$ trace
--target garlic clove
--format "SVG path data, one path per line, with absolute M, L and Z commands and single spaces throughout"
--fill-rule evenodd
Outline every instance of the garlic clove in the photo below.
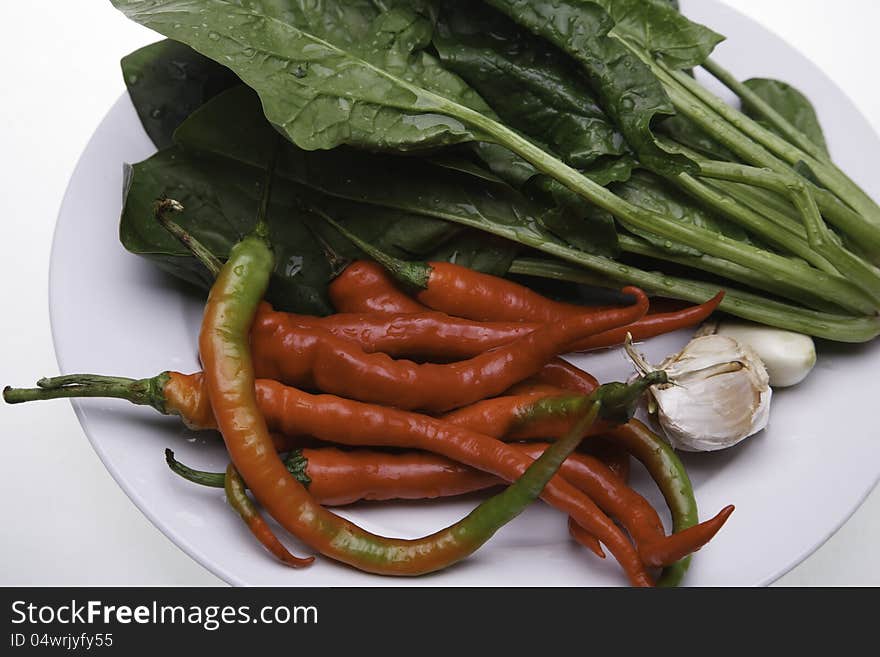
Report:
M 742 344 L 746 344 L 755 350 L 768 369 L 770 385 L 776 387 L 786 387 L 798 384 L 810 373 L 817 359 L 814 340 L 809 336 L 794 332 L 742 321 L 722 320 L 715 330 L 716 334 L 734 338 Z

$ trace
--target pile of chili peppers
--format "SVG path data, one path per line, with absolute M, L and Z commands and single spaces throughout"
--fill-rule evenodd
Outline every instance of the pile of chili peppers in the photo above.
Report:
M 117 397 L 178 416 L 193 430 L 219 430 L 232 461 L 225 473 L 200 472 L 177 461 L 169 449 L 165 456 L 172 471 L 197 484 L 225 489 L 227 499 L 262 545 L 284 564 L 303 568 L 315 558 L 294 556 L 273 533 L 257 505 L 303 543 L 323 555 L 365 571 L 387 575 L 417 575 L 445 568 L 475 551 L 538 497 L 567 515 L 572 538 L 602 558 L 610 550 L 633 586 L 678 585 L 691 555 L 715 535 L 733 511 L 732 505 L 701 524 L 687 473 L 670 447 L 631 415 L 646 387 L 666 380 L 660 371 L 631 382 L 600 385 L 593 377 L 559 358 L 562 353 L 620 345 L 628 333 L 638 340 L 702 322 L 719 305 L 721 295 L 700 306 L 650 315 L 646 294 L 634 287 L 622 290 L 630 305 L 593 308 L 552 301 L 519 284 L 448 263 L 405 263 L 365 249 L 375 259 L 352 262 L 330 284 L 330 295 L 338 314 L 320 318 L 277 312 L 263 298 L 275 263 L 264 223 L 235 246 L 222 266 L 164 215 L 180 206 L 165 199 L 156 213 L 215 274 L 198 339 L 203 372 L 186 375 L 170 371 L 143 380 L 91 375 L 70 375 L 41 380 L 35 389 L 4 389 L 4 398 L 10 403 L 65 397 Z M 386 538 L 368 532 L 326 508 L 365 500 L 430 499 L 501 487 L 458 523 L 419 539 Z M 658 512 L 627 483 L 630 455 L 640 461 L 658 484 L 672 513 L 673 533 L 667 535 Z

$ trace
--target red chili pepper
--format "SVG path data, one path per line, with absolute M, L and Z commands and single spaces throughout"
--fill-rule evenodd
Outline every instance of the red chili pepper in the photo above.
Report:
M 599 383 L 593 376 L 561 358 L 556 358 L 548 363 L 533 379 L 534 381 L 584 395 L 589 395 L 598 387 Z
M 660 437 L 638 420 L 631 421 L 609 431 L 609 438 L 620 444 L 644 465 L 662 493 L 672 514 L 674 537 L 679 536 L 682 531 L 698 525 L 698 511 L 693 489 L 686 470 L 673 449 Z M 690 560 L 688 556 L 665 568 L 658 582 L 660 586 L 676 586 L 680 583 L 688 568 Z M 729 515 L 734 509 L 730 506 L 721 512 Z
M 300 558 L 293 555 L 279 540 L 274 534 L 253 503 L 247 496 L 244 483 L 234 466 L 231 462 L 225 474 L 221 475 L 228 503 L 237 511 L 252 533 L 264 547 L 280 561 L 285 564 L 296 568 L 308 566 L 314 561 L 314 557 Z
M 437 362 L 448 362 L 468 359 L 500 346 L 504 346 L 533 332 L 542 325 L 537 324 L 501 322 L 496 323 L 480 322 L 451 317 L 443 313 L 425 310 L 415 313 L 342 313 L 324 317 L 314 317 L 277 312 L 265 305 L 260 310 L 261 321 L 282 324 L 291 328 L 319 329 L 357 343 L 368 353 L 381 352 L 396 358 L 404 357 Z
M 251 344 L 255 371 L 258 377 L 282 381 L 288 384 L 320 390 L 363 401 L 392 405 L 399 408 L 442 411 L 467 405 L 477 400 L 500 394 L 512 385 L 538 373 L 553 358 L 577 339 L 637 320 L 647 311 L 647 297 L 637 288 L 625 288 L 625 292 L 638 298 L 636 304 L 599 313 L 574 317 L 561 322 L 546 325 L 508 344 L 465 361 L 441 365 L 430 363 L 421 364 L 393 359 L 382 353 L 368 354 L 357 344 L 317 329 L 297 328 L 289 316 L 261 312 L 252 325 Z
M 590 435 L 606 432 L 648 468 L 667 500 L 675 518 L 675 533 L 671 535 L 645 533 L 633 535 L 645 564 L 655 566 L 668 566 L 682 559 L 710 541 L 726 522 L 734 509 L 732 505 L 724 508 L 713 518 L 697 525 L 696 506 L 686 471 L 671 449 L 639 422 L 633 421 L 605 430 L 602 425 L 596 425 Z M 565 431 L 571 421 L 559 416 L 548 417 L 541 413 L 540 405 L 548 399 L 563 401 L 565 397 L 549 395 L 524 395 L 487 400 L 443 416 L 444 421 L 477 430 L 484 434 L 506 439 L 546 437 Z M 678 573 L 669 580 L 674 586 L 687 567 L 685 563 L 668 570 Z M 589 530 L 577 532 L 576 539 L 590 548 Z
M 393 259 L 397 265 L 384 265 L 367 261 L 355 261 L 331 285 L 331 299 L 337 311 L 346 313 L 361 312 L 387 312 L 400 313 L 421 312 L 432 309 L 453 316 L 476 321 L 548 323 L 597 311 L 601 312 L 609 307 L 594 308 L 554 301 L 524 286 L 504 278 L 484 274 L 468 268 L 446 262 L 417 263 Z M 395 277 L 414 291 L 417 303 L 395 285 Z M 338 285 L 340 290 L 334 295 L 334 285 Z
M 580 316 L 591 311 L 581 306 L 557 302 L 543 296 L 526 287 L 509 280 L 486 274 L 448 262 L 433 262 L 405 261 L 386 254 L 351 232 L 328 216 L 321 214 L 324 219 L 362 251 L 385 268 L 391 276 L 405 287 L 413 290 L 416 300 L 430 308 L 456 316 L 479 321 L 529 321 L 547 323 Z
M 436 309 L 455 317 L 445 320 L 446 341 L 450 351 L 460 357 L 468 357 L 472 349 L 488 349 L 508 342 L 544 321 L 557 321 L 564 317 L 586 312 L 600 312 L 608 308 L 584 307 L 554 302 L 510 281 L 504 281 L 514 287 L 508 291 L 511 295 L 518 290 L 529 303 L 524 307 L 522 303 L 514 306 L 531 315 L 516 317 L 507 306 L 498 306 L 497 302 L 487 302 L 476 317 L 464 315 L 467 309 L 448 304 L 435 305 Z M 344 270 L 331 286 L 337 284 L 345 291 L 334 297 L 334 306 L 342 313 L 430 314 L 431 308 L 415 301 L 397 288 L 392 278 L 375 262 L 357 261 Z M 574 352 L 617 346 L 623 344 L 627 333 L 632 334 L 634 340 L 643 340 L 683 328 L 694 326 L 704 321 L 716 310 L 724 295 L 723 291 L 704 304 L 649 314 L 632 324 L 592 336 L 569 346 L 568 350 Z M 380 332 L 382 320 L 375 318 L 364 321 L 375 324 L 375 329 L 367 331 L 370 342 L 376 345 L 375 350 L 390 353 L 403 353 L 406 349 L 406 338 L 385 338 L 382 347 L 374 336 Z M 367 340 L 356 336 L 355 331 L 349 330 L 348 335 L 364 344 Z M 438 326 L 443 325 L 442 315 L 433 315 Z M 482 329 L 486 342 L 474 339 Z M 535 303 L 543 307 L 540 312 L 534 310 Z M 480 322 L 476 321 L 477 316 L 485 319 Z
M 665 313 L 649 313 L 635 323 L 607 331 L 579 341 L 572 351 L 588 351 L 594 349 L 605 348 L 624 344 L 628 332 L 634 340 L 642 340 L 668 333 L 672 331 L 697 325 L 705 321 L 717 308 L 723 299 L 725 291 L 721 290 L 715 297 L 701 305 L 690 306 L 683 309 Z
M 355 446 L 386 446 L 430 451 L 509 481 L 516 480 L 532 460 L 510 446 L 477 433 L 430 417 L 325 395 L 314 396 L 272 381 L 261 381 L 256 391 L 269 425 L 273 430 L 292 435 L 310 435 L 327 441 Z M 570 516 L 608 547 L 630 576 L 633 583 L 648 584 L 650 580 L 641 568 L 641 560 L 632 558 L 633 548 L 620 531 L 590 499 L 560 476 L 555 476 L 545 487 L 541 497 Z
M 569 458 L 560 472 L 565 479 L 584 492 L 597 503 L 602 510 L 619 521 L 627 530 L 641 551 L 642 544 L 656 542 L 665 546 L 656 550 L 657 554 L 668 545 L 662 523 L 656 511 L 642 496 L 625 484 L 599 459 L 585 454 L 579 454 L 577 459 Z M 526 443 L 515 445 L 534 459 L 542 452 L 542 444 Z M 664 556 L 671 559 L 670 563 L 681 557 L 674 549 L 668 549 Z M 674 548 L 682 549 L 683 545 L 675 544 Z
M 369 261 L 355 261 L 346 267 L 329 285 L 328 291 L 332 304 L 339 313 L 384 313 L 389 314 L 418 313 L 430 310 L 397 289 L 390 277 L 379 264 Z
M 284 460 L 287 468 L 309 491 L 317 501 L 326 506 L 343 506 L 362 501 L 413 500 L 442 498 L 465 494 L 504 484 L 499 478 L 431 453 L 419 452 L 392 453 L 366 449 L 344 450 L 326 447 L 294 449 Z M 591 478 L 602 495 L 610 489 L 612 498 L 619 495 L 618 489 L 625 488 L 619 478 L 606 465 L 591 455 L 572 454 L 561 467 L 560 473 L 570 470 L 577 473 L 575 479 Z M 189 480 L 206 486 L 224 487 L 225 474 L 196 471 L 184 466 L 174 459 L 173 452 L 166 450 L 166 459 L 172 470 Z M 549 447 L 548 443 L 511 444 L 511 447 L 535 459 Z

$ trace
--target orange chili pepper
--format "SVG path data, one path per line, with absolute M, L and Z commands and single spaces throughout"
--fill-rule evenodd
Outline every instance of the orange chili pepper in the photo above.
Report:
M 375 262 L 362 260 L 351 263 L 328 285 L 329 298 L 338 312 L 347 313 L 384 313 L 389 314 L 418 313 L 427 311 L 427 308 L 397 289 L 392 280 L 381 266 Z
M 668 333 L 672 331 L 697 325 L 705 321 L 717 308 L 725 296 L 723 289 L 714 297 L 701 305 L 691 306 L 679 310 L 663 313 L 650 313 L 632 324 L 614 329 L 583 339 L 576 344 L 572 351 L 586 351 L 620 345 L 624 343 L 629 333 L 633 340 L 642 340 Z
M 429 315 L 432 307 L 449 315 L 449 319 L 443 320 L 441 315 L 434 315 L 435 333 L 443 332 L 450 352 L 465 358 L 481 345 L 477 337 L 482 332 L 485 337 L 484 350 L 506 343 L 544 322 L 558 321 L 566 317 L 591 312 L 601 312 L 609 308 L 586 307 L 552 301 L 516 283 L 505 281 L 508 285 L 498 285 L 499 294 L 520 295 L 515 313 L 495 299 L 487 301 L 478 313 L 463 314 L 471 308 L 473 300 L 464 307 L 452 304 L 442 304 L 434 299 L 434 306 L 420 304 L 397 288 L 391 276 L 376 262 L 357 261 L 344 270 L 330 286 L 334 307 L 342 313 L 373 313 Z M 657 313 L 650 313 L 633 323 L 588 337 L 569 346 L 568 351 L 577 352 L 623 345 L 627 332 L 636 340 L 643 340 L 683 328 L 694 326 L 706 320 L 722 301 L 724 293 L 720 293 L 703 304 Z M 368 340 L 377 346 L 374 350 L 400 353 L 404 350 L 407 338 L 385 337 L 379 347 L 379 339 L 372 337 L 381 331 L 382 320 L 365 318 L 367 338 L 358 337 L 352 317 L 347 335 L 363 344 Z M 343 291 L 333 295 L 334 285 Z M 413 341 L 424 342 L 425 338 L 412 337 Z M 527 313 L 517 317 L 516 312 Z M 332 317 L 325 323 L 332 324 Z M 429 330 L 425 325 L 420 331 Z M 472 271 L 459 267 L 466 272 Z
M 500 478 L 431 453 L 421 452 L 392 453 L 366 449 L 344 450 L 332 447 L 294 449 L 284 460 L 287 467 L 309 491 L 317 501 L 326 506 L 342 506 L 364 501 L 415 500 L 456 496 L 505 484 Z M 573 453 L 564 463 L 559 472 L 574 468 L 580 473 L 590 471 L 590 475 L 605 490 L 620 488 L 622 484 L 615 474 L 595 457 Z M 170 467 L 183 477 L 206 486 L 224 487 L 225 474 L 194 471 L 177 462 L 169 450 L 166 455 Z M 549 447 L 548 443 L 512 444 L 511 446 L 535 459 Z
M 577 339 L 635 321 L 647 311 L 647 297 L 637 288 L 625 288 L 625 292 L 636 297 L 637 303 L 631 306 L 567 319 L 561 322 L 546 325 L 510 343 L 467 360 L 443 365 L 395 360 L 382 353 L 368 354 L 357 344 L 317 329 L 297 328 L 289 316 L 269 312 L 265 303 L 251 328 L 252 357 L 257 376 L 299 386 L 316 389 L 363 401 L 386 404 L 405 409 L 420 409 L 437 412 L 459 407 L 501 393 L 512 385 L 540 372 L 544 365 Z
M 231 462 L 226 472 L 222 477 L 228 503 L 237 511 L 252 533 L 264 547 L 280 561 L 292 567 L 303 567 L 309 565 L 314 561 L 314 557 L 300 558 L 292 555 L 273 533 L 253 503 L 247 496 L 244 483 L 234 466 Z

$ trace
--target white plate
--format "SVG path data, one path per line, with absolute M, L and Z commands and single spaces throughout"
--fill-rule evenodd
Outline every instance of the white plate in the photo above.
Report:
M 771 428 L 728 452 L 685 457 L 704 519 L 730 502 L 738 508 L 721 534 L 693 560 L 688 585 L 762 585 L 771 582 L 805 558 L 842 525 L 876 483 L 880 469 L 880 439 L 870 412 L 876 404 L 876 372 L 880 366 L 880 343 L 864 346 L 822 345 L 817 369 L 802 386 L 775 394 Z M 191 434 L 176 420 L 115 400 L 88 400 L 73 403 L 84 430 L 111 474 L 136 504 L 171 540 L 219 577 L 238 585 L 621 585 L 626 581 L 612 558 L 599 561 L 569 541 L 563 516 L 540 503 L 499 532 L 482 550 L 459 566 L 423 579 L 393 579 L 363 574 L 325 559 L 305 570 L 291 571 L 266 556 L 224 502 L 222 491 L 199 488 L 172 475 L 164 464 L 163 449 L 170 446 L 185 463 L 220 471 L 225 465 L 224 450 L 212 436 Z M 50 303 L 56 351 L 62 373 L 85 372 L 144 377 L 169 369 L 187 372 L 198 369 L 195 340 L 202 302 L 198 295 L 121 248 L 116 235 L 121 201 L 122 163 L 140 161 L 154 152 L 126 95 L 114 105 L 86 148 L 72 178 L 59 218 L 51 260 Z M 880 190 L 872 165 L 880 146 L 868 123 L 828 78 L 774 35 L 716 1 L 685 2 L 686 13 L 730 37 L 717 56 L 740 77 L 769 76 L 793 82 L 815 102 L 837 161 L 877 198 Z M 361 505 L 343 513 L 371 531 L 390 536 L 417 537 L 452 523 L 473 507 L 477 498 L 441 502 Z M 630 370 L 618 352 L 576 358 L 576 362 L 604 380 L 624 378 Z M 685 344 L 686 334 L 654 339 L 644 348 L 656 360 Z M 662 500 L 642 473 L 636 472 L 636 485 L 661 509 Z M 292 539 L 288 542 L 299 555 L 310 552 Z

